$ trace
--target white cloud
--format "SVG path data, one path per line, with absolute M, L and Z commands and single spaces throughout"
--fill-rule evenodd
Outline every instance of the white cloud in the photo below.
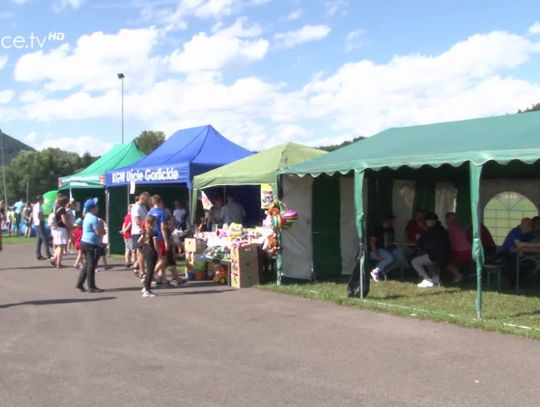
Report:
M 8 61 L 8 57 L 4 55 L 5 56 L 0 56 L 0 70 L 2 70 L 4 68 Z
M 55 0 L 53 3 L 53 8 L 56 13 L 60 12 L 69 7 L 73 9 L 77 9 L 81 6 L 82 0 Z
M 46 148 L 58 148 L 67 151 L 75 152 L 81 155 L 87 152 L 94 156 L 99 156 L 111 149 L 114 143 L 109 143 L 94 137 L 85 135 L 81 136 L 58 136 L 45 138 L 39 137 L 39 142 L 36 141 L 38 138 L 34 131 L 28 135 L 32 140 L 27 141 L 32 147 L 38 150 L 42 150 Z
M 347 0 L 327 0 L 325 3 L 326 12 L 327 16 L 332 17 L 334 17 L 338 15 L 346 15 L 349 4 Z
M 319 74 L 299 89 L 291 90 L 281 83 L 269 83 L 255 76 L 241 78 L 230 83 L 224 81 L 221 69 L 233 63 L 225 53 L 217 55 L 219 63 L 197 59 L 196 50 L 186 46 L 179 55 L 184 55 L 184 66 L 175 67 L 186 76 L 165 77 L 126 95 L 126 120 L 136 119 L 147 128 L 158 128 L 170 133 L 180 128 L 211 123 L 227 137 L 253 150 L 288 141 L 298 141 L 310 144 L 332 143 L 362 135 L 368 136 L 389 127 L 510 113 L 540 101 L 540 81 L 525 81 L 511 77 L 513 69 L 524 65 L 540 51 L 538 44 L 525 37 L 503 32 L 493 32 L 470 37 L 438 55 L 404 55 L 395 57 L 385 63 L 363 60 L 348 62 L 331 74 Z M 66 97 L 61 94 L 53 97 L 41 90 L 24 92 L 19 98 L 24 104 L 17 110 L 18 114 L 35 121 L 55 121 L 118 117 L 119 88 L 103 88 L 95 91 L 77 90 Z M 204 37 L 208 39 L 222 35 L 234 44 L 256 42 L 262 30 L 257 27 L 246 27 L 241 22 Z M 231 51 L 235 58 L 242 56 L 240 47 L 231 47 Z M 214 42 L 194 44 L 195 35 L 187 44 L 215 46 Z M 14 112 L 0 109 L 0 119 Z
M 12 90 L 2 90 L 4 91 L 0 91 L 0 104 L 6 104 L 10 103 L 13 99 L 16 93 Z
M 330 33 L 331 29 L 328 25 L 307 25 L 297 30 L 281 33 L 276 33 L 273 38 L 276 48 L 292 48 L 299 44 L 319 40 L 325 38 Z
M 530 35 L 531 34 L 540 34 L 540 22 L 535 22 L 534 24 L 530 26 L 528 31 Z
M 86 90 L 90 90 L 114 88 L 118 86 L 117 72 L 122 72 L 126 73 L 126 83 L 132 78 L 138 79 L 129 83 L 132 88 L 152 83 L 155 72 L 157 61 L 151 58 L 150 54 L 157 41 L 158 34 L 154 27 L 131 30 L 125 28 L 114 34 L 99 32 L 81 36 L 73 49 L 68 44 L 64 44 L 57 48 L 47 53 L 40 51 L 23 55 L 17 62 L 15 70 L 15 79 L 21 82 L 36 83 L 43 82 L 46 89 L 51 91 L 66 90 L 81 87 Z
M 294 9 L 296 10 L 292 10 L 284 19 L 286 21 L 294 21 L 299 19 L 303 14 L 303 10 L 301 9 Z
M 536 84 L 501 76 L 504 71 L 514 68 L 524 63 L 539 50 L 537 45 L 520 36 L 502 32 L 493 32 L 485 35 L 475 35 L 437 56 L 413 55 L 395 57 L 386 64 L 376 64 L 368 60 L 345 64 L 333 75 L 325 79 L 316 79 L 304 88 L 304 96 L 307 100 L 306 114 L 313 118 L 321 118 L 328 122 L 332 130 L 342 132 L 347 131 L 354 135 L 370 135 L 385 128 L 410 124 L 425 123 L 515 112 L 520 107 L 529 105 L 540 99 L 540 87 Z
M 170 67 L 172 71 L 190 73 L 204 71 L 218 71 L 227 67 L 244 65 L 261 60 L 266 56 L 269 45 L 268 40 L 253 38 L 260 34 L 261 30 L 259 26 L 244 27 L 244 20 L 239 19 L 234 25 L 210 35 L 204 32 L 198 33 L 183 45 L 183 49 L 175 51 L 170 55 Z
M 183 29 L 187 28 L 187 17 L 194 16 L 203 19 L 211 18 L 218 19 L 231 15 L 233 13 L 233 9 L 238 0 L 182 0 L 173 12 L 163 10 L 161 14 L 167 30 Z
M 14 3 L 20 5 L 21 5 L 27 2 L 29 0 L 12 0 L 13 2 Z
M 345 40 L 345 48 L 346 52 L 351 52 L 356 49 L 364 45 L 365 41 L 363 37 L 366 31 L 362 30 L 357 30 L 348 33 Z

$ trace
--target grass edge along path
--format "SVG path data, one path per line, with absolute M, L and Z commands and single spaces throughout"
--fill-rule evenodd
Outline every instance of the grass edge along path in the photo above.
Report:
M 435 288 L 431 290 L 419 289 L 412 283 L 392 281 L 382 284 L 372 285 L 372 290 L 366 299 L 349 298 L 346 293 L 346 283 L 325 283 L 291 284 L 278 286 L 274 283 L 260 286 L 261 289 L 279 293 L 297 296 L 313 300 L 320 300 L 348 307 L 390 313 L 395 315 L 456 324 L 464 327 L 517 335 L 527 338 L 540 340 L 540 296 L 516 296 L 510 293 L 488 291 L 484 292 L 485 305 L 484 320 L 475 319 L 474 300 L 474 290 L 451 287 Z

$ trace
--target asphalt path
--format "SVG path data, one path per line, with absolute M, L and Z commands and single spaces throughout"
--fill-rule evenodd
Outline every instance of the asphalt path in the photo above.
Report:
M 5 246 L 0 259 L 0 406 L 71 406 L 372 406 L 538 406 L 540 402 L 540 342 L 517 337 L 359 310 L 253 289 L 234 290 L 227 287 L 208 284 L 194 284 L 175 289 L 159 290 L 157 298 L 145 299 L 140 298 L 140 284 L 130 272 L 119 267 L 97 274 L 97 285 L 107 290 L 99 294 L 81 293 L 74 288 L 77 271 L 71 268 L 58 270 L 34 259 L 32 245 Z

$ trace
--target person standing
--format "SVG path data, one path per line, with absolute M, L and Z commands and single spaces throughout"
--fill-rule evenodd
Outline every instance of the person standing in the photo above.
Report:
M 157 233 L 155 230 L 156 219 L 153 215 L 148 215 L 145 221 L 146 225 L 143 237 L 140 251 L 146 264 L 147 273 L 144 279 L 144 286 L 141 292 L 142 298 L 152 298 L 156 296 L 151 290 L 151 286 L 158 257 L 157 248 Z
M 219 195 L 215 200 L 215 201 L 209 212 L 208 216 L 209 220 L 209 229 L 213 231 L 219 228 L 223 224 L 223 220 L 221 216 L 221 212 L 223 205 L 223 198 Z
M 139 195 L 137 202 L 133 206 L 131 210 L 131 235 L 133 248 L 136 252 L 136 263 L 134 267 L 139 270 L 139 274 L 142 275 L 144 274 L 144 260 L 142 254 L 138 249 L 138 244 L 142 234 L 142 225 L 146 218 L 147 214 L 147 210 L 146 206 L 148 201 L 149 196 L 149 192 L 144 192 Z
M 66 249 L 64 250 L 64 254 L 71 253 L 73 252 L 73 239 L 72 232 L 75 225 L 76 217 L 76 203 L 74 199 L 71 199 L 67 206 L 66 213 L 68 221 L 69 228 L 68 239 L 68 243 Z
M 32 210 L 32 218 L 36 233 L 37 240 L 36 245 L 36 256 L 37 260 L 43 260 L 47 259 L 51 257 L 48 240 L 48 235 L 45 226 L 45 220 L 43 211 L 43 207 L 44 200 L 42 196 L 38 195 L 35 203 Z M 43 257 L 41 248 L 42 244 L 44 246 L 45 250 L 46 257 Z
M 132 259 L 133 259 L 134 248 L 132 243 L 131 234 L 132 223 L 131 216 L 131 211 L 134 204 L 129 204 L 127 213 L 125 216 L 123 221 L 122 228 L 119 232 L 122 236 L 124 240 L 125 246 L 125 266 L 129 269 L 133 263 Z
M 25 206 L 23 199 L 22 198 L 13 205 L 14 217 L 14 235 L 15 237 L 19 236 L 21 224 L 22 214 L 22 212 Z
M 233 196 L 229 195 L 227 198 L 227 203 L 221 210 L 221 216 L 223 223 L 229 225 L 233 223 L 242 224 L 246 214 L 245 210 L 242 205 L 236 202 Z
M 104 234 L 104 224 L 102 220 L 97 217 L 98 211 L 98 198 L 90 198 L 84 204 L 84 213 L 86 214 L 83 221 L 83 232 L 81 240 L 81 250 L 84 258 L 81 270 L 77 283 L 76 288 L 83 292 L 87 291 L 92 293 L 97 292 L 103 292 L 104 290 L 98 288 L 95 283 L 95 272 L 97 264 L 102 248 L 102 237 Z M 84 286 L 85 281 L 87 281 L 87 290 Z
M 59 269 L 64 267 L 62 263 L 63 255 L 68 243 L 71 227 L 67 212 L 67 207 L 69 200 L 67 196 L 59 195 L 57 199 L 57 203 L 54 211 L 55 225 L 52 230 L 53 242 L 55 249 L 55 255 L 50 261 L 52 265 Z
M 156 269 L 161 277 L 165 276 L 167 264 L 167 258 L 169 247 L 169 242 L 166 237 L 168 233 L 167 217 L 161 197 L 158 195 L 153 195 L 151 199 L 153 208 L 148 213 L 148 215 L 152 215 L 155 219 L 154 230 L 156 234 L 156 238 L 157 246 L 155 247 L 158 257 L 158 261 L 156 267 Z M 152 271 L 147 270 L 147 274 Z
M 25 231 L 25 238 L 29 238 L 31 237 L 32 217 L 32 206 L 30 202 L 31 201 L 27 201 L 25 206 L 22 212 L 23 220 L 26 228 Z

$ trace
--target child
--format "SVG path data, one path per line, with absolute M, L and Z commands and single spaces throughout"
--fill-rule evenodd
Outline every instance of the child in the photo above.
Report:
M 82 227 L 82 222 L 83 222 L 82 218 L 78 218 L 75 222 L 75 225 L 73 229 L 72 236 L 73 246 L 77 253 L 77 257 L 74 266 L 75 268 L 79 268 L 82 266 L 82 262 L 83 258 L 81 249 Z
M 16 215 L 14 210 L 12 209 L 14 208 L 8 208 L 7 214 L 6 217 L 6 224 L 8 233 L 8 237 L 10 237 L 12 232 L 13 226 L 14 225 L 16 224 Z
M 156 223 L 156 219 L 153 215 L 148 215 L 145 222 L 145 228 L 144 233 L 141 238 L 141 249 L 146 266 L 146 275 L 144 281 L 144 286 L 141 292 L 143 298 L 151 298 L 156 296 L 151 290 L 151 285 L 156 267 L 158 256 L 157 250 L 158 246 L 157 237 L 157 232 L 153 229 Z

